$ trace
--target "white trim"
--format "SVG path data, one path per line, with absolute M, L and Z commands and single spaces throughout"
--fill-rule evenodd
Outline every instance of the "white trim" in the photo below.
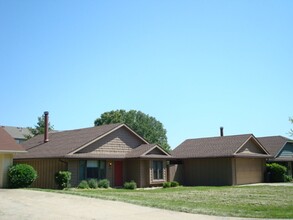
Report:
M 24 151 L 10 150 L 0 150 L 0 153 L 26 153 L 28 152 L 24 150 Z
M 147 156 L 147 154 L 156 148 L 157 148 L 167 156 L 172 156 L 170 154 L 165 151 L 159 146 L 158 146 L 156 143 L 153 147 L 141 155 L 139 156 Z
M 265 153 L 264 156 L 265 154 L 269 156 L 270 156 L 270 154 L 262 145 L 257 139 L 258 138 L 254 137 L 255 136 L 251 134 L 249 138 L 247 138 L 247 140 L 232 154 L 235 155 L 239 155 L 239 152 L 242 147 L 244 147 L 245 144 L 249 141 L 251 140 L 249 139 L 253 139 L 257 144 Z

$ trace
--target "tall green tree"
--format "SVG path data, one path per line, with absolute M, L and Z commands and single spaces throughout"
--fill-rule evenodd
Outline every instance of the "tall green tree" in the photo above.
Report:
M 292 128 L 289 132 L 290 136 L 293 136 L 293 130 Z M 290 117 L 289 120 L 293 125 L 293 117 Z
M 132 110 L 128 111 L 122 110 L 115 110 L 101 114 L 100 118 L 98 118 L 94 121 L 94 125 L 97 126 L 106 124 L 119 123 L 123 123 L 130 127 L 134 131 L 141 136 L 150 143 L 154 143 L 159 144 L 163 148 L 168 151 L 171 149 L 168 143 L 166 134 L 167 132 L 162 123 L 158 121 L 155 117 L 150 116 L 140 111 Z
M 25 138 L 28 139 L 32 138 L 32 137 L 40 134 L 44 134 L 45 130 L 45 116 L 44 114 L 40 117 L 38 117 L 38 121 L 34 128 L 32 127 L 28 127 L 28 128 L 31 133 L 31 135 L 26 135 Z M 48 130 L 50 131 L 54 129 L 53 125 L 50 124 L 50 122 L 48 122 Z

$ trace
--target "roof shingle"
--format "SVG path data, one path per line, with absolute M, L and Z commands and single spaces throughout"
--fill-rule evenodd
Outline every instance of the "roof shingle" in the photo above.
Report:
M 186 140 L 182 143 L 176 148 L 172 151 L 172 155 L 179 158 L 200 158 L 223 157 L 230 157 L 235 156 L 236 151 L 247 141 L 254 136 L 251 134 L 245 134 L 243 135 L 239 135 L 216 137 L 206 138 L 190 139 Z
M 269 136 L 267 137 L 261 137 L 257 138 L 262 145 L 267 149 L 272 156 L 276 157 L 277 155 L 280 151 L 288 141 L 293 141 L 285 137 L 281 136 Z
M 61 132 L 49 133 L 49 141 L 44 144 L 44 139 L 43 135 L 38 135 L 32 138 L 27 141 L 22 143 L 23 147 L 28 150 L 28 154 L 24 155 L 16 155 L 16 158 L 51 158 L 64 157 L 71 152 L 92 141 L 122 126 L 124 124 L 111 124 L 107 125 L 103 125 L 94 127 L 65 131 Z
M 15 140 L 1 127 L 0 128 L 0 151 L 11 152 L 23 152 L 25 151 L 23 147 L 21 145 L 17 144 Z

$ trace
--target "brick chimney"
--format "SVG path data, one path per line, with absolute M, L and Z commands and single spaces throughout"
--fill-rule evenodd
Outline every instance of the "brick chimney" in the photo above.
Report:
M 45 118 L 45 122 L 44 135 L 44 143 L 48 142 L 49 141 L 48 134 L 48 129 L 49 117 L 49 113 L 50 112 L 46 111 L 44 113 Z
M 220 127 L 220 136 L 223 137 L 224 135 L 224 128 L 222 127 Z

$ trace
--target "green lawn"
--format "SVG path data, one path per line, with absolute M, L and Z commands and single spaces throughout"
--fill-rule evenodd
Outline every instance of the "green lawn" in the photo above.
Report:
M 293 218 L 293 186 L 236 186 L 234 187 L 180 187 L 174 188 L 145 190 L 141 189 L 137 190 L 111 189 L 103 190 L 99 189 L 95 190 L 88 190 L 74 189 L 58 191 L 59 190 L 49 190 L 51 191 L 104 199 L 122 201 L 140 205 L 191 213 L 195 213 L 211 215 L 224 216 L 250 217 L 261 218 Z

